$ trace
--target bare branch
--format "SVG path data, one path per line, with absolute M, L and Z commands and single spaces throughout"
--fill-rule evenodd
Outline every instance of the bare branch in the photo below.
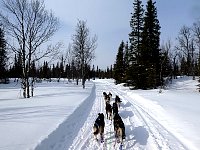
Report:
M 50 57 L 55 56 L 58 52 L 59 47 L 60 49 L 60 44 L 56 44 L 55 46 L 49 46 L 45 51 L 40 49 L 41 45 L 49 40 L 54 34 L 58 29 L 59 22 L 58 18 L 54 17 L 53 12 L 45 10 L 44 1 L 42 0 L 2 0 L 4 12 L 0 12 L 0 19 L 6 28 L 8 33 L 9 37 L 13 38 L 16 43 L 18 43 L 18 46 L 9 44 L 10 48 L 16 53 L 20 53 L 22 57 L 22 63 L 24 83 L 23 84 L 27 90 L 27 94 L 29 87 L 29 80 L 28 82 L 30 68 L 33 61 L 37 61 L 45 57 Z M 29 97 L 29 94 L 26 96 Z

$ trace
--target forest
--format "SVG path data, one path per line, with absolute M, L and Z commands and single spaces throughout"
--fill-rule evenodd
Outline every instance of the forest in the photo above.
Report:
M 153 89 L 158 87 L 162 88 L 172 80 L 177 78 L 177 76 L 193 76 L 194 80 L 196 76 L 200 76 L 200 20 L 197 20 L 191 27 L 183 26 L 178 33 L 177 40 L 175 45 L 169 40 L 164 43 L 161 43 L 160 36 L 161 32 L 160 31 L 161 27 L 157 15 L 157 9 L 155 5 L 157 3 L 150 0 L 148 0 L 146 6 L 146 11 L 144 8 L 141 0 L 135 0 L 133 4 L 133 11 L 131 14 L 132 16 L 130 20 L 131 33 L 129 35 L 129 41 L 125 42 L 124 43 L 123 39 L 119 46 L 118 51 L 114 65 L 113 71 L 114 77 L 116 84 L 121 83 L 127 83 L 127 85 L 131 85 L 134 89 Z
M 63 43 L 58 43 L 54 45 L 49 45 L 45 48 L 41 48 L 42 45 L 51 39 L 58 29 L 59 24 L 59 20 L 52 12 L 45 9 L 44 1 L 36 0 L 32 1 L 26 0 L 2 0 L 3 11 L 0 12 L 0 83 L 9 83 L 9 78 L 19 78 L 20 80 L 24 98 L 28 98 L 33 96 L 34 83 L 44 79 L 51 81 L 52 78 L 57 78 L 59 83 L 60 78 L 66 78 L 70 80 L 76 80 L 78 84 L 80 78 L 84 89 L 86 79 L 105 78 L 114 78 L 116 84 L 124 83 L 134 89 L 147 89 L 162 88 L 172 80 L 180 76 L 193 76 L 193 78 L 200 77 L 200 20 L 198 20 L 190 27 L 183 25 L 177 36 L 177 40 L 175 44 L 169 40 L 164 43 L 160 42 L 161 27 L 157 15 L 156 1 L 148 0 L 145 8 L 141 0 L 134 0 L 130 20 L 126 21 L 130 23 L 129 41 L 122 39 L 116 54 L 115 62 L 106 69 L 102 69 L 91 64 L 92 60 L 96 57 L 94 53 L 97 46 L 97 35 L 92 36 L 89 28 L 84 20 L 78 20 L 74 33 L 67 49 L 64 54 L 60 52 Z

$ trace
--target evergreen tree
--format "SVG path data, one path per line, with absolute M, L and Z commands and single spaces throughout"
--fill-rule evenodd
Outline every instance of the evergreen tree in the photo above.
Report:
M 97 64 L 96 72 L 96 76 L 98 79 L 100 75 L 99 74 L 99 69 Z
M 110 78 L 113 78 L 113 66 L 111 64 L 110 69 Z
M 163 51 L 161 54 L 161 61 L 162 59 L 161 64 L 161 69 L 160 74 L 161 86 L 163 86 L 165 84 L 163 78 L 164 77 L 169 77 L 170 73 L 172 75 L 173 70 L 172 69 L 172 65 L 170 60 L 169 55 L 167 51 Z
M 64 75 L 65 73 L 64 78 L 66 78 L 70 79 L 70 65 L 68 64 L 66 64 L 64 73 Z
M 58 77 L 57 72 L 57 68 L 56 70 L 55 64 L 53 64 L 52 69 L 52 78 L 57 78 Z
M 56 76 L 54 77 L 59 78 L 60 78 L 60 67 L 58 66 L 60 66 L 58 62 L 55 69 L 56 71 Z M 58 79 L 58 81 L 59 81 L 59 80 Z
M 145 13 L 144 22 L 144 27 L 142 35 L 142 39 L 141 52 L 139 56 L 139 63 L 140 71 L 143 70 L 140 73 L 140 85 L 137 87 L 145 89 L 150 88 L 155 88 L 161 84 L 160 73 L 161 66 L 160 57 L 160 51 L 159 47 L 160 39 L 160 28 L 159 21 L 157 18 L 157 11 L 155 6 L 155 2 L 152 2 L 152 0 L 148 0 L 146 8 L 147 9 Z
M 60 70 L 60 78 L 63 78 L 64 74 L 64 60 L 63 56 L 62 56 L 59 68 Z
M 129 34 L 130 46 L 130 51 L 129 60 L 131 64 L 136 63 L 137 63 L 137 61 L 136 59 L 140 52 L 139 52 L 142 40 L 142 36 L 144 20 L 144 11 L 143 7 L 142 2 L 141 0 L 134 0 L 133 6 L 134 10 L 134 12 L 130 14 L 132 14 L 131 21 L 130 20 L 131 33 Z
M 110 78 L 110 70 L 108 66 L 106 70 L 105 76 L 107 79 Z
M 113 78 L 113 72 L 112 65 L 109 67 L 107 67 L 106 74 L 106 76 L 108 79 Z
M 116 63 L 114 65 L 114 70 L 113 68 L 114 73 L 114 77 L 116 84 L 122 83 L 124 80 L 124 76 L 125 72 L 123 71 L 125 71 L 124 66 L 124 46 L 125 46 L 123 41 L 122 41 L 119 47 L 118 52 L 116 58 Z
M 144 23 L 144 11 L 143 7 L 142 2 L 141 0 L 134 0 L 133 7 L 133 11 L 130 23 L 131 31 L 130 35 L 129 33 L 130 46 L 128 50 L 128 48 L 124 48 L 126 49 L 125 55 L 125 61 L 128 61 L 126 64 L 128 68 L 126 70 L 126 79 L 129 83 L 137 88 L 138 76 L 139 70 L 138 66 L 139 64 L 138 60 L 140 53 L 141 46 L 142 40 L 142 35 Z
M 10 68 L 8 72 L 8 77 L 11 78 L 21 78 L 22 74 L 22 70 L 21 55 L 20 54 L 16 55 L 16 53 L 14 57 L 14 62 L 13 66 L 10 66 Z M 33 73 L 29 74 L 32 75 L 32 74 Z
M 92 71 L 92 75 L 91 76 L 94 81 L 96 77 L 95 72 L 95 66 L 93 65 Z
M 126 81 L 131 78 L 128 77 L 128 73 L 130 64 L 130 50 L 128 46 L 128 41 L 125 46 L 124 55 L 124 61 L 125 75 L 125 79 Z
M 30 72 L 30 77 L 36 78 L 37 74 L 36 73 L 37 71 L 36 70 L 35 61 L 33 61 L 31 65 Z
M 7 61 L 6 46 L 6 41 L 5 41 L 3 28 L 0 26 L 0 79 L 5 79 L 6 77 L 6 65 Z

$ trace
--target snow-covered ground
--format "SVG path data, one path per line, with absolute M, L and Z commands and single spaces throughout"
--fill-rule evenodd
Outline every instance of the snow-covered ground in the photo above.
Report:
M 164 89 L 160 94 L 158 89 L 152 90 L 131 90 L 121 85 L 115 85 L 112 80 L 100 79 L 86 82 L 86 89 L 82 89 L 81 85 L 77 85 L 72 82 L 63 81 L 59 82 L 48 82 L 36 83 L 35 96 L 29 99 L 22 99 L 19 84 L 12 82 L 7 85 L 0 85 L 0 150 L 76 150 L 83 149 L 93 150 L 104 149 L 108 150 L 119 149 L 114 137 L 113 126 L 109 120 L 105 120 L 106 123 L 104 136 L 105 140 L 103 144 L 97 143 L 92 134 L 92 127 L 99 111 L 105 113 L 105 106 L 102 92 L 110 92 L 113 94 L 111 104 L 114 100 L 114 97 L 118 94 L 122 101 L 119 113 L 125 123 L 126 131 L 126 139 L 123 145 L 123 149 L 132 150 L 130 149 L 139 150 L 197 150 L 200 146 L 200 132 L 199 128 L 200 124 L 200 94 L 196 89 L 197 82 L 188 77 L 176 79 L 167 89 Z

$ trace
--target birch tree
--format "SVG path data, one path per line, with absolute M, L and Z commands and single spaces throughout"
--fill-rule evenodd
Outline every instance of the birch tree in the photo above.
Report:
M 200 80 L 200 21 L 199 20 L 197 21 L 193 24 L 192 30 L 194 34 L 194 40 L 196 44 L 198 50 L 197 54 L 198 52 L 197 56 L 198 54 L 197 58 L 198 56 L 198 70 L 199 82 Z
M 90 37 L 90 31 L 88 27 L 86 25 L 86 21 L 84 21 L 78 20 L 77 27 L 76 25 L 75 33 L 72 37 L 72 53 L 74 60 L 75 64 L 77 64 L 77 68 L 79 71 L 79 69 L 81 70 L 80 75 L 81 80 L 82 78 L 82 82 L 83 88 L 85 88 L 86 72 L 86 66 L 88 66 L 94 58 L 95 57 L 94 53 L 97 46 L 97 36 L 95 35 L 92 37 Z
M 45 57 L 52 55 L 55 47 L 50 46 L 46 49 L 40 49 L 40 46 L 51 38 L 58 29 L 58 22 L 59 24 L 58 18 L 54 17 L 53 13 L 49 11 L 45 10 L 45 6 L 43 0 L 2 0 L 2 4 L 3 10 L 0 14 L 0 19 L 6 28 L 10 38 L 13 38 L 16 44 L 14 46 L 9 44 L 13 52 L 21 56 L 22 68 L 22 80 L 23 98 L 30 98 L 30 80 L 29 82 L 30 68 L 31 64 Z
M 193 58 L 193 54 L 195 49 L 194 48 L 194 38 L 192 36 L 191 28 L 187 27 L 188 26 L 183 26 L 180 30 L 178 38 L 178 44 L 180 45 L 176 46 L 176 49 L 182 52 L 183 54 L 184 57 L 185 55 L 188 70 L 187 71 L 187 75 L 190 75 L 193 69 L 192 70 L 193 66 L 192 62 Z

